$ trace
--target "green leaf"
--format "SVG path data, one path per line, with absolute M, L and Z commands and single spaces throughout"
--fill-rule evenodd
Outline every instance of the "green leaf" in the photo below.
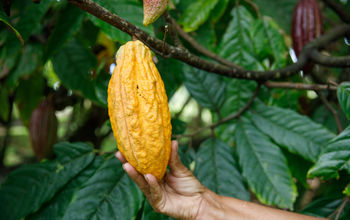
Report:
M 256 86 L 256 82 L 252 81 L 236 79 L 225 79 L 226 86 L 225 97 L 226 97 L 220 111 L 222 117 L 226 117 L 231 114 L 233 114 L 240 110 L 248 101 L 251 97 Z M 234 145 L 234 132 L 236 125 L 236 121 L 232 121 L 221 125 L 215 129 L 218 136 L 222 140 L 232 146 Z
M 34 220 L 44 220 L 48 219 L 53 220 L 61 220 L 67 208 L 70 203 L 74 198 L 75 194 L 79 191 L 80 187 L 93 175 L 105 160 L 105 158 L 101 157 L 95 157 L 94 161 L 80 173 L 74 178 L 69 181 L 64 188 L 59 191 L 50 201 L 48 201 L 46 205 L 42 206 L 40 210 L 35 213 L 27 218 L 25 219 Z
M 287 163 L 285 158 L 279 147 L 274 144 L 270 139 L 259 131 L 256 127 L 245 120 L 244 122 L 240 122 L 237 126 L 235 133 L 236 146 L 240 165 L 243 171 L 242 175 L 245 177 L 251 190 L 252 190 L 260 201 L 265 204 L 274 205 L 283 208 L 287 208 L 291 209 L 296 198 L 297 193 L 295 183 L 293 182 L 292 177 L 286 163 Z
M 68 41 L 69 41 L 74 34 L 79 30 L 82 24 L 85 14 L 81 9 L 77 7 L 73 7 L 69 4 L 67 4 L 66 7 L 61 10 L 58 17 L 53 30 L 48 40 L 47 46 L 46 46 L 44 54 L 44 60 L 46 60 L 52 56 L 60 48 Z
M 189 146 L 179 145 L 178 149 L 178 153 L 183 164 L 189 169 L 193 171 L 194 166 L 194 163 L 193 163 L 196 158 L 196 153 L 193 148 L 194 147 Z
M 310 169 L 308 173 L 308 177 L 311 178 L 317 176 L 321 176 L 326 179 L 338 177 L 339 176 L 338 171 L 345 169 L 349 174 L 350 172 L 350 126 L 345 129 L 345 130 L 332 140 L 330 141 L 318 160 L 314 166 Z
M 80 91 L 85 97 L 90 99 L 94 101 L 97 101 L 94 82 L 91 78 L 91 71 L 96 68 L 97 62 L 95 56 L 86 48 L 85 48 L 75 40 L 71 40 L 62 48 L 53 57 L 52 61 L 54 69 L 56 73 L 64 85 L 69 88 L 75 91 Z
M 301 185 L 307 189 L 311 188 L 307 182 L 307 173 L 310 168 L 313 164 L 310 162 L 297 155 L 291 153 L 286 150 L 283 150 L 284 155 L 287 160 L 287 164 L 289 169 L 290 170 L 292 175 Z
M 225 79 L 226 88 L 225 95 L 226 99 L 225 97 L 224 103 L 220 111 L 223 117 L 225 117 L 229 115 L 239 111 L 248 101 L 252 96 L 257 84 L 253 81 L 236 79 Z
M 214 51 L 216 46 L 216 36 L 213 25 L 208 21 L 207 21 L 197 29 L 195 33 L 193 33 L 192 37 L 204 47 L 209 50 Z
M 328 141 L 332 139 L 335 135 L 325 128 L 309 119 L 308 117 L 300 115 L 296 112 L 291 110 L 274 107 L 269 107 L 262 104 L 258 104 L 255 109 L 254 114 L 252 114 L 252 119 L 255 125 L 263 132 L 274 140 L 278 144 L 285 148 L 292 153 L 298 154 L 307 160 L 315 162 L 324 148 Z
M 221 141 L 217 139 L 209 139 L 202 143 L 196 155 L 196 163 L 194 173 L 201 183 L 207 187 L 220 195 L 229 196 L 237 198 L 244 200 L 249 200 L 250 196 L 249 192 L 243 183 L 243 179 L 240 173 L 237 168 L 237 163 L 233 156 L 233 150 L 228 145 Z
M 148 199 L 145 199 L 144 204 L 144 209 L 143 211 L 141 220 L 168 220 L 173 219 L 165 215 L 158 213 L 155 212 L 147 200 Z
M 179 23 L 183 25 L 183 29 L 187 32 L 191 32 L 197 30 L 200 25 L 201 25 L 208 19 L 211 12 L 214 8 L 218 2 L 220 0 L 196 0 L 187 7 L 184 13 L 180 19 Z
M 75 194 L 62 219 L 108 219 L 125 219 L 127 220 L 135 218 L 138 211 L 141 207 L 143 199 L 142 193 L 136 185 L 133 180 L 131 180 L 122 168 L 121 162 L 112 155 L 107 158 L 104 161 L 97 169 L 95 173 L 87 180 L 85 182 Z
M 43 98 L 44 88 L 45 84 L 42 75 L 37 74 L 33 74 L 30 78 L 25 80 L 21 80 L 16 91 L 15 98 L 15 102 L 18 108 L 22 122 L 24 125 L 28 125 L 31 115 L 33 111 L 38 105 Z
M 244 6 L 240 6 L 233 9 L 231 15 L 232 13 L 233 18 L 226 30 L 226 31 L 217 49 L 218 54 L 222 57 L 232 62 L 242 66 L 248 69 L 261 70 L 265 70 L 260 63 L 257 55 L 254 49 L 254 40 L 251 32 L 255 19 Z
M 169 100 L 180 86 L 182 85 L 183 77 L 183 68 L 184 64 L 181 62 L 177 60 L 173 59 L 165 59 L 159 56 L 158 57 L 158 62 L 156 65 L 160 73 L 165 86 L 166 92 Z
M 337 208 L 341 203 L 342 201 L 342 199 L 335 197 L 322 197 L 318 199 L 313 201 L 306 206 L 301 212 L 303 214 L 318 217 L 329 217 Z
M 153 30 L 152 25 L 145 27 L 142 22 L 143 20 L 143 10 L 142 6 L 139 1 L 133 0 L 96 0 L 95 2 L 99 4 L 111 12 L 119 16 L 150 34 L 153 35 Z M 127 34 L 107 23 L 96 17 L 92 15 L 89 15 L 90 20 L 104 32 L 113 40 L 121 43 L 125 43 L 131 39 L 130 35 Z
M 42 3 L 38 4 L 27 4 L 27 6 L 24 11 L 19 18 L 19 20 L 15 27 L 22 36 L 22 37 L 25 42 L 33 32 L 38 31 L 41 27 L 42 25 L 41 20 L 55 0 L 48 0 L 40 2 Z M 8 39 L 9 41 L 14 40 L 12 39 Z
M 5 182 L 0 189 L 0 203 L 2 204 L 0 207 L 2 218 L 9 220 L 14 219 L 21 219 L 39 208 L 44 202 L 49 200 L 73 177 L 91 163 L 94 157 L 91 146 L 81 143 L 71 143 L 73 144 L 65 142 L 54 145 L 54 150 L 57 156 L 57 160 L 23 166 L 10 174 Z
M 0 21 L 1 21 L 7 25 L 15 34 L 18 39 L 19 39 L 23 46 L 24 42 L 23 39 L 21 35 L 9 22 L 6 15 L 3 11 L 0 11 Z
M 254 26 L 251 32 L 254 43 L 255 52 L 259 57 L 262 62 L 266 58 L 270 58 L 272 63 L 267 69 L 275 69 L 284 67 L 286 65 L 288 52 L 287 48 L 284 42 L 284 38 L 280 32 L 278 25 L 272 20 L 264 16 L 262 20 L 255 20 Z
M 224 100 L 225 85 L 221 80 L 220 76 L 195 68 L 186 65 L 183 71 L 184 73 L 185 80 L 184 84 L 186 88 L 190 93 L 193 98 L 203 107 L 212 109 L 213 110 L 218 110 L 222 104 Z
M 220 18 L 221 18 L 225 11 L 228 5 L 229 1 L 230 0 L 219 0 L 215 7 L 212 11 L 210 15 L 211 17 L 211 21 L 215 23 L 218 22 Z
M 344 190 L 343 193 L 344 194 L 347 196 L 350 196 L 350 183 L 349 183 Z
M 34 72 L 40 63 L 42 58 L 42 45 L 37 43 L 30 43 L 32 44 L 27 44 L 23 49 L 21 57 L 13 72 L 10 73 L 9 77 L 7 82 L 10 88 L 14 88 L 19 78 L 23 76 L 28 75 Z
M 172 134 L 182 134 L 186 131 L 187 125 L 184 121 L 181 120 L 176 118 L 172 118 L 171 120 L 172 130 Z
M 337 90 L 337 94 L 339 102 L 345 114 L 350 121 L 350 82 L 342 82 L 344 83 L 340 84 Z
M 294 8 L 298 1 L 299 0 L 290 0 L 276 1 L 272 2 L 269 0 L 254 0 L 254 3 L 258 6 L 261 13 L 261 14 L 266 15 L 273 18 L 284 30 L 285 32 L 289 33 L 290 31 L 291 25 L 291 21 L 293 13 Z

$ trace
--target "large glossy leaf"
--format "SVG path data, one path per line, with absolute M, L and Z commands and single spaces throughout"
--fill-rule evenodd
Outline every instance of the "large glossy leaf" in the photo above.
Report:
M 195 31 L 197 28 L 207 20 L 210 14 L 210 13 L 214 8 L 218 2 L 220 0 L 195 0 L 187 7 L 185 11 L 180 20 L 180 22 L 183 26 L 184 31 L 189 32 Z
M 38 211 L 26 219 L 35 220 L 44 220 L 48 219 L 53 220 L 58 220 L 62 218 L 69 204 L 73 198 L 75 194 L 84 183 L 95 173 L 98 168 L 104 161 L 104 157 L 96 157 L 92 163 L 85 169 L 74 178 L 69 181 L 66 186 L 62 189 L 45 205 Z
M 309 170 L 308 176 L 310 177 L 321 176 L 325 178 L 325 179 L 337 177 L 339 176 L 338 171 L 343 169 L 350 173 L 350 127 L 348 127 L 340 134 L 328 143 L 327 147 L 325 148 L 316 164 Z
M 82 24 L 85 14 L 82 10 L 77 7 L 73 7 L 69 4 L 60 12 L 56 22 L 55 27 L 52 32 L 48 40 L 44 55 L 45 60 L 49 58 L 61 47 L 78 31 Z
M 143 20 L 143 10 L 142 6 L 139 1 L 135 0 L 96 0 L 95 2 L 99 4 L 111 12 L 116 14 L 131 23 L 135 25 L 144 30 L 150 34 L 152 34 L 153 30 L 152 26 L 145 27 L 142 22 Z M 131 37 L 127 34 L 118 29 L 111 25 L 103 21 L 102 20 L 91 15 L 89 15 L 90 20 L 96 25 L 101 28 L 101 30 L 107 34 L 112 40 L 117 41 L 121 43 L 125 43 L 127 41 L 131 40 Z
M 181 62 L 177 60 L 173 59 L 165 59 L 159 56 L 158 57 L 159 61 L 156 65 L 160 73 L 165 86 L 166 92 L 169 100 L 179 87 L 182 83 L 183 79 L 183 68 L 184 64 Z
M 22 36 L 23 40 L 26 41 L 32 33 L 36 31 L 41 28 L 41 24 L 42 25 L 40 21 L 46 13 L 52 4 L 56 0 L 45 0 L 47 1 L 42 1 L 40 5 L 36 4 L 27 4 L 25 10 L 21 15 L 18 22 L 15 26 L 15 27 Z M 20 44 L 18 40 L 16 40 L 16 43 Z M 11 40 L 13 39 L 8 39 Z
M 81 220 L 96 219 L 126 219 L 124 220 L 134 219 L 142 204 L 143 198 L 142 192 L 138 188 L 134 182 L 129 178 L 122 168 L 122 163 L 113 156 L 108 156 L 99 166 L 94 173 L 79 189 L 76 193 L 68 206 L 62 219 L 70 220 L 71 219 Z
M 225 99 L 220 111 L 222 117 L 226 117 L 231 114 L 233 114 L 240 110 L 248 101 L 251 97 L 256 86 L 256 82 L 252 81 L 236 79 L 225 79 L 226 88 L 225 95 Z M 220 139 L 233 146 L 234 141 L 234 137 L 235 121 L 231 121 L 216 128 L 216 131 Z
M 219 55 L 231 61 L 248 69 L 258 70 L 262 70 L 264 69 L 260 63 L 257 55 L 254 49 L 254 40 L 251 31 L 255 21 L 254 17 L 250 13 L 245 7 L 241 6 L 233 9 L 231 15 L 232 13 L 233 18 L 226 30 L 226 31 L 217 49 Z
M 237 127 L 235 133 L 237 152 L 239 158 L 239 162 L 243 172 L 242 174 L 246 179 L 250 188 L 255 194 L 259 200 L 265 204 L 274 205 L 283 208 L 287 208 L 291 209 L 294 201 L 295 201 L 297 193 L 295 184 L 292 179 L 290 172 L 288 169 L 286 160 L 280 149 L 266 136 L 262 133 L 253 125 L 245 119 L 244 122 L 240 122 Z
M 251 33 L 253 37 L 255 52 L 259 57 L 261 61 L 269 57 L 272 64 L 267 64 L 269 65 L 265 67 L 269 69 L 274 69 L 284 67 L 286 64 L 288 52 L 287 48 L 284 42 L 284 38 L 280 32 L 278 25 L 271 19 L 264 17 L 263 16 L 262 20 L 256 20 Z
M 225 85 L 221 80 L 220 76 L 195 68 L 185 65 L 184 72 L 185 81 L 184 83 L 187 89 L 190 93 L 201 106 L 214 110 L 218 110 L 222 104 L 224 100 Z
M 64 142 L 55 145 L 54 150 L 57 156 L 57 160 L 47 162 L 28 165 L 23 166 L 10 174 L 5 182 L 0 189 L 0 209 L 2 218 L 7 220 L 16 219 L 21 219 L 32 212 L 37 210 L 44 202 L 52 198 L 58 190 L 59 190 L 72 178 L 91 163 L 94 157 L 91 146 L 81 143 L 76 143 L 72 144 Z
M 144 204 L 142 216 L 141 220 L 166 220 L 173 219 L 165 215 L 158 213 L 155 212 L 147 200 L 148 199 L 145 199 Z
M 262 104 L 257 104 L 254 113 L 252 115 L 252 119 L 255 125 L 263 132 L 270 137 L 276 142 L 287 149 L 292 153 L 297 154 L 310 161 L 316 161 L 319 155 L 324 148 L 328 141 L 332 139 L 335 135 L 321 125 L 314 122 L 307 117 L 300 115 L 294 111 L 275 107 L 269 107 Z
M 211 21 L 215 23 L 221 18 L 225 11 L 228 5 L 229 1 L 230 0 L 219 0 L 215 7 L 212 11 L 210 15 L 211 17 Z
M 14 88 L 19 78 L 26 75 L 33 73 L 40 63 L 42 58 L 42 44 L 33 43 L 29 44 L 24 47 L 18 64 L 17 64 L 15 69 L 10 74 L 7 82 L 10 87 L 10 88 Z
M 75 40 L 72 40 L 59 50 L 52 60 L 53 66 L 56 73 L 64 85 L 72 90 L 81 92 L 84 96 L 92 100 L 97 100 L 95 92 L 94 83 L 91 77 L 91 72 L 96 66 L 96 59 L 92 52 L 90 51 Z
M 303 214 L 318 217 L 323 217 L 325 218 L 331 215 L 337 208 L 341 203 L 342 201 L 342 199 L 335 197 L 324 197 L 313 201 L 304 208 L 301 212 Z
M 5 13 L 1 10 L 0 13 L 0 21 L 6 24 L 15 34 L 18 39 L 22 42 L 23 42 L 23 39 L 21 35 L 9 22 L 7 17 Z
M 225 143 L 217 139 L 208 139 L 200 146 L 196 156 L 196 163 L 194 173 L 201 183 L 210 189 L 217 193 L 222 195 L 234 197 L 245 200 L 249 200 L 250 196 L 249 192 L 243 183 L 243 179 L 237 168 L 237 163 L 233 156 L 233 150 Z
M 339 102 L 345 114 L 350 121 L 350 82 L 344 82 L 338 87 L 337 94 Z

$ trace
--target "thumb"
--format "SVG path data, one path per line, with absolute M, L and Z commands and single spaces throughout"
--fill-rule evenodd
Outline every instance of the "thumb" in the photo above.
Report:
M 176 177 L 183 177 L 192 176 L 192 173 L 188 170 L 186 166 L 184 166 L 178 154 L 178 142 L 176 141 L 172 141 L 172 148 L 171 155 L 169 163 L 169 165 L 171 169 L 171 173 Z

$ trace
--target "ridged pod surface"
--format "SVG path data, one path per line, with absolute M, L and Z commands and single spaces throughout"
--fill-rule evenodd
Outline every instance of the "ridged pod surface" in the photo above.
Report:
M 116 56 L 116 65 L 108 87 L 108 110 L 112 128 L 118 145 L 118 149 L 130 164 L 139 172 L 143 174 L 151 173 L 159 180 L 161 180 L 166 170 L 171 150 L 171 119 L 164 84 L 158 71 L 152 59 L 152 55 L 150 49 L 141 42 L 137 40 L 128 42 L 119 49 Z
M 143 24 L 146 26 L 155 22 L 164 12 L 167 8 L 168 4 L 168 0 L 143 0 L 143 9 L 144 15 Z
M 50 157 L 53 150 L 53 146 L 56 141 L 57 135 L 57 120 L 52 104 L 51 96 L 40 103 L 36 109 L 32 113 L 29 126 L 29 130 L 31 143 L 32 148 L 36 156 L 39 160 Z
M 300 0 L 294 9 L 292 23 L 292 28 L 291 32 L 292 38 L 293 48 L 297 57 L 300 53 L 305 45 L 310 41 L 316 38 L 321 35 L 323 30 L 323 26 L 321 14 L 319 7 L 316 0 Z

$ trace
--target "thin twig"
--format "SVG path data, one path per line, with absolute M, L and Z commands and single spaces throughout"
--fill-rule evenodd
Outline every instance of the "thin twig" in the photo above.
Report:
M 350 33 L 350 25 L 341 25 L 330 30 L 320 37 L 308 43 L 304 48 L 299 56 L 298 61 L 282 69 L 265 71 L 256 71 L 239 68 L 231 67 L 203 59 L 191 53 L 187 50 L 167 44 L 165 44 L 164 53 L 163 55 L 162 50 L 163 43 L 161 40 L 151 36 L 147 33 L 129 22 L 105 9 L 91 0 L 67 0 L 85 11 L 93 15 L 127 33 L 132 36 L 136 37 L 148 46 L 154 51 L 164 57 L 171 57 L 179 60 L 197 68 L 228 77 L 261 81 L 265 81 L 271 79 L 279 79 L 291 76 L 291 75 L 296 74 L 307 64 L 310 57 L 310 51 L 314 49 L 319 49 L 340 38 Z
M 336 123 L 338 129 L 338 133 L 340 133 L 344 130 L 343 129 L 339 116 L 339 114 L 338 113 L 328 101 L 324 95 L 320 91 L 316 91 L 316 92 L 322 101 L 329 110 L 332 113 Z
M 192 133 L 188 134 L 177 135 L 173 135 L 173 139 L 174 138 L 192 137 L 200 133 L 205 130 L 210 129 L 212 129 L 227 122 L 237 118 L 241 116 L 251 105 L 256 97 L 261 86 L 260 83 L 255 90 L 253 94 L 246 104 L 237 112 L 230 115 L 217 122 L 207 126 L 200 128 L 196 131 Z
M 287 89 L 306 90 L 312 90 L 316 91 L 325 90 L 336 90 L 337 88 L 336 86 L 332 85 L 313 84 L 296 83 L 288 82 L 281 82 L 267 81 L 269 82 L 265 82 L 264 85 L 269 88 L 282 88 Z
M 328 219 L 332 219 L 332 217 L 336 214 L 335 220 L 338 220 L 347 203 L 349 202 L 350 198 L 350 196 L 346 196 L 348 197 L 345 197 L 340 205 L 332 214 L 328 216 Z

